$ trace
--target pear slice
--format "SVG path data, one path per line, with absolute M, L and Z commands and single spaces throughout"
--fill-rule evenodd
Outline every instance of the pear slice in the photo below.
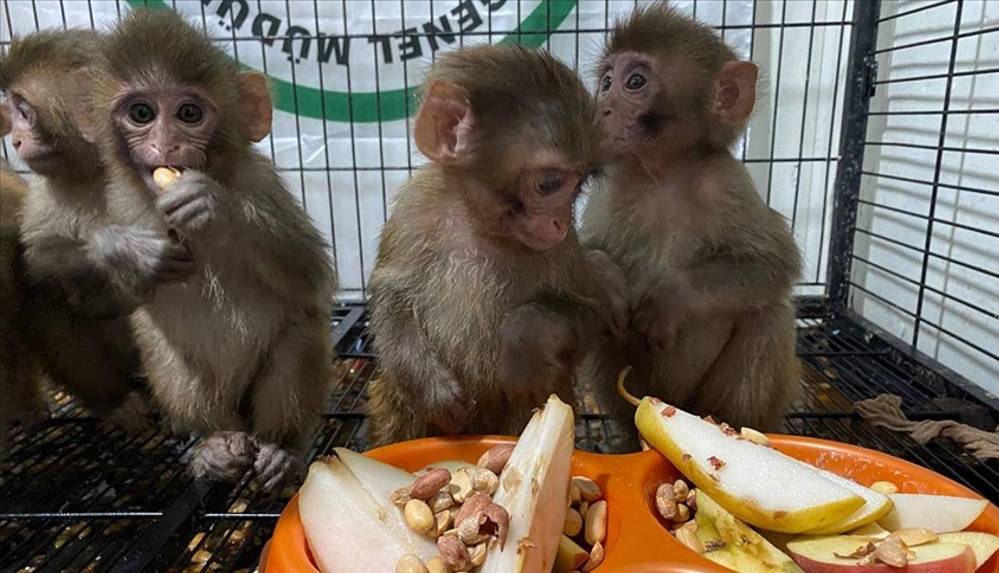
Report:
M 749 527 L 719 505 L 701 490 L 697 490 L 696 496 L 697 510 L 695 517 L 697 525 L 697 536 L 707 551 L 702 555 L 718 564 L 740 573 L 801 573 L 802 571 L 789 556 L 783 553 L 753 529 Z
M 888 514 L 893 509 L 893 504 L 890 498 L 852 481 L 820 468 L 811 468 L 820 473 L 823 477 L 863 498 L 865 503 L 852 514 L 834 523 L 829 524 L 807 532 L 811 534 L 833 534 L 844 533 L 874 522 Z
M 653 398 L 646 397 L 639 404 L 635 419 L 642 437 L 667 458 L 689 479 L 735 516 L 754 526 L 785 533 L 801 533 L 830 525 L 845 519 L 865 504 L 864 498 L 825 477 L 813 468 L 775 450 L 741 438 L 736 431 L 725 432 L 718 426 Z
M 302 525 L 311 551 L 321 571 L 325 573 L 367 573 L 371 571 L 394 571 L 398 560 L 407 553 L 413 553 L 425 560 L 437 555 L 436 544 L 409 531 L 402 519 L 400 511 L 393 507 L 389 510 L 372 495 L 340 459 L 334 457 L 312 464 L 305 482 L 299 492 L 298 504 Z
M 412 485 L 415 479 L 415 475 L 401 469 L 347 449 L 338 447 L 334 451 L 337 457 L 355 477 L 361 485 L 377 503 L 387 509 L 396 507 L 392 504 L 392 494 L 398 489 Z
M 522 434 L 501 476 L 499 488 L 494 498 L 494 502 L 507 509 L 510 515 L 509 533 L 502 549 L 499 543 L 493 543 L 479 573 L 517 573 L 551 571 L 556 559 L 566 511 L 574 440 L 574 425 L 572 409 L 552 394 L 542 411 L 536 412 Z

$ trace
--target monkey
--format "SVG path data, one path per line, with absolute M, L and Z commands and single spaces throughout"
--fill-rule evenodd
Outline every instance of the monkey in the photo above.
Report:
M 623 402 L 613 395 L 617 374 L 625 365 L 634 365 L 627 384 L 641 395 L 651 395 L 696 413 L 763 430 L 776 428 L 800 391 L 800 365 L 795 353 L 795 315 L 790 292 L 800 272 L 800 256 L 786 220 L 762 201 L 744 165 L 733 157 L 730 148 L 743 131 L 755 105 L 757 66 L 739 59 L 711 29 L 660 3 L 639 9 L 612 30 L 598 70 L 597 117 L 614 156 L 603 180 L 592 190 L 580 230 L 594 271 L 617 304 L 630 313 L 623 337 L 608 337 L 602 351 L 591 354 L 593 385 L 604 390 L 603 402 L 621 415 Z
M 381 370 L 368 391 L 373 443 L 381 444 L 425 436 L 464 433 L 519 433 L 534 408 L 553 392 L 572 402 L 574 370 L 588 347 L 589 325 L 602 320 L 600 287 L 590 274 L 574 225 L 574 204 L 583 184 L 601 166 L 600 132 L 595 124 L 593 99 L 574 72 L 546 52 L 511 46 L 485 46 L 459 50 L 439 58 L 428 74 L 413 130 L 416 147 L 430 160 L 400 190 L 380 238 L 378 258 L 369 283 L 370 327 Z
M 97 247 L 109 237 L 124 234 L 136 240 L 149 240 L 127 229 L 110 225 L 105 194 L 107 182 L 96 147 L 85 140 L 79 128 L 86 86 L 85 75 L 102 39 L 100 33 L 90 30 L 42 31 L 14 40 L 0 62 L 0 85 L 7 93 L 12 122 L 11 141 L 15 152 L 35 174 L 24 198 L 20 231 L 27 293 L 21 306 L 25 336 L 38 356 L 46 376 L 76 396 L 95 414 L 134 432 L 146 428 L 150 414 L 139 378 L 139 356 L 126 318 L 139 301 L 114 287 L 113 274 L 124 270 Z
M 26 340 L 21 322 L 21 311 L 26 288 L 23 279 L 20 238 L 20 215 L 28 185 L 10 166 L 5 159 L 0 158 L 0 302 L 0 397 L 0 452 L 5 451 L 9 428 L 18 422 L 26 427 L 43 417 L 46 409 L 40 386 L 40 370 L 35 353 Z M 9 111 L 5 103 L 0 103 L 0 137 L 5 136 L 11 129 Z
M 113 27 L 90 74 L 92 116 L 85 133 L 99 148 L 110 175 L 108 194 L 112 217 L 182 246 L 191 256 L 195 271 L 182 281 L 161 284 L 130 316 L 147 378 L 157 402 L 173 429 L 201 436 L 188 457 L 188 469 L 197 478 L 235 480 L 251 469 L 260 485 L 270 490 L 298 475 L 304 465 L 301 458 L 331 391 L 332 352 L 330 324 L 336 280 L 328 245 L 286 187 L 271 161 L 252 146 L 270 134 L 272 109 L 265 75 L 243 71 L 201 31 L 172 11 L 136 9 Z M 140 244 L 116 238 L 100 247 L 112 251 L 122 266 L 143 266 L 146 254 Z M 179 170 L 179 177 L 161 188 L 152 174 L 163 167 Z

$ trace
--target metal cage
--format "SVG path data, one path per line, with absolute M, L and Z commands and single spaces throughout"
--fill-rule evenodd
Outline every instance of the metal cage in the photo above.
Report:
M 979 460 L 946 439 L 919 444 L 907 435 L 874 425 L 859 415 L 853 404 L 886 392 L 903 397 L 903 411 L 913 420 L 954 419 L 991 430 L 999 421 L 999 169 L 999 58 L 999 7 L 988 0 L 691 0 L 673 2 L 718 29 L 743 57 L 755 59 L 764 74 L 759 110 L 737 149 L 768 203 L 790 219 L 807 264 L 796 294 L 799 310 L 798 350 L 806 366 L 803 400 L 785 420 L 786 432 L 854 443 L 908 459 L 951 477 L 999 503 L 999 460 Z M 184 11 L 239 60 L 272 76 L 278 113 L 274 134 L 261 144 L 333 247 L 344 286 L 330 329 L 339 353 L 338 386 L 309 454 L 311 459 L 341 445 L 362 450 L 366 444 L 365 389 L 376 368 L 367 329 L 364 293 L 379 230 L 397 187 L 421 162 L 408 142 L 413 88 L 438 51 L 481 42 L 516 42 L 549 49 L 586 76 L 615 17 L 643 1 L 583 0 L 0 0 L 0 48 L 16 35 L 51 26 L 105 26 L 127 9 L 145 4 Z M 15 431 L 13 448 L 0 461 L 0 571 L 251 571 L 290 492 L 264 496 L 247 476 L 234 486 L 195 481 L 186 476 L 182 458 L 193 442 L 155 430 L 132 436 L 100 424 L 67 395 L 53 391 L 53 419 L 30 431 Z M 580 448 L 599 450 L 614 430 L 583 390 L 577 434 Z M 5 140 L 2 154 L 18 164 Z

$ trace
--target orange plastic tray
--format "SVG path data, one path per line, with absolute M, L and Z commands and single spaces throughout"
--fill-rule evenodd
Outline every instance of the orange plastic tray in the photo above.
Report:
M 609 506 L 609 518 L 605 561 L 596 571 L 625 573 L 656 572 L 726 573 L 730 570 L 719 566 L 679 544 L 657 518 L 653 502 L 655 488 L 665 480 L 675 480 L 680 474 L 664 457 L 654 451 L 623 455 L 601 455 L 578 451 L 573 456 L 573 474 L 589 476 L 602 486 Z M 927 469 L 879 452 L 831 441 L 789 436 L 771 436 L 774 446 L 788 455 L 867 485 L 880 480 L 892 481 L 905 493 L 922 493 L 981 498 L 974 492 Z M 397 444 L 367 452 L 372 457 L 412 472 L 432 462 L 450 459 L 462 459 L 474 462 L 489 447 L 513 439 L 489 437 L 430 438 Z M 299 518 L 297 496 L 289 502 L 279 520 L 272 538 L 261 557 L 260 573 L 319 573 L 309 551 Z M 999 534 L 999 509 L 992 504 L 969 529 Z M 999 557 L 994 556 L 975 573 L 999 573 Z

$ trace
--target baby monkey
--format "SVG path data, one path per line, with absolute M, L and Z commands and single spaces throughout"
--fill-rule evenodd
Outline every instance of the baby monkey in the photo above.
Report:
M 599 163 L 599 130 L 594 122 L 593 100 L 577 76 L 550 55 L 514 46 L 487 46 L 461 50 L 439 58 L 427 80 L 424 100 L 413 127 L 416 146 L 432 161 L 403 186 L 382 234 L 378 260 L 370 284 L 373 335 L 382 371 L 370 390 L 370 411 L 376 442 L 384 443 L 437 434 L 519 432 L 532 412 L 552 391 L 571 401 L 573 373 L 588 341 L 587 328 L 598 319 L 600 288 L 590 276 L 574 227 L 573 210 L 580 188 Z
M 107 417 L 129 429 L 137 430 L 148 423 L 146 401 L 136 377 L 140 361 L 126 317 L 141 300 L 133 291 L 123 290 L 113 278 L 124 271 L 112 253 L 100 247 L 113 238 L 125 238 L 151 248 L 147 277 L 154 281 L 164 277 L 153 268 L 166 259 L 156 256 L 169 246 L 130 228 L 110 225 L 106 193 L 107 179 L 95 146 L 84 138 L 80 128 L 89 84 L 87 74 L 103 38 L 99 33 L 88 29 L 46 30 L 13 39 L 6 54 L 0 56 L 0 87 L 6 91 L 11 120 L 11 144 L 18 155 L 35 174 L 24 196 L 20 222 L 20 241 L 23 247 L 22 326 L 45 371 L 54 382 L 64 386 L 98 416 Z
M 757 66 L 738 59 L 710 28 L 699 24 L 661 3 L 637 11 L 613 30 L 600 65 L 597 99 L 598 119 L 616 156 L 605 183 L 592 193 L 581 231 L 599 276 L 625 279 L 603 281 L 616 300 L 624 299 L 633 313 L 625 339 L 594 356 L 597 386 L 612 391 L 617 373 L 627 364 L 635 366 L 627 386 L 638 395 L 652 395 L 703 415 L 713 415 L 733 424 L 773 430 L 800 390 L 791 289 L 800 271 L 799 253 L 785 220 L 761 200 L 745 167 L 728 150 L 743 131 L 755 104 Z
M 250 468 L 268 490 L 296 475 L 331 388 L 332 352 L 329 325 L 336 279 L 325 242 L 284 185 L 273 164 L 252 147 L 271 132 L 272 109 L 265 76 L 244 71 L 201 32 L 170 10 L 134 10 L 112 30 L 91 75 L 93 116 L 88 136 L 98 144 L 111 174 L 109 192 L 112 215 L 178 247 L 172 266 L 180 270 L 190 262 L 192 274 L 179 281 L 159 284 L 153 295 L 130 316 L 150 386 L 169 421 L 179 430 L 204 435 L 190 455 L 190 467 L 195 476 L 234 480 Z M 121 268 L 142 268 L 147 252 L 133 241 L 117 240 L 106 246 L 118 255 Z M 181 172 L 173 182 L 163 179 L 164 167 Z

